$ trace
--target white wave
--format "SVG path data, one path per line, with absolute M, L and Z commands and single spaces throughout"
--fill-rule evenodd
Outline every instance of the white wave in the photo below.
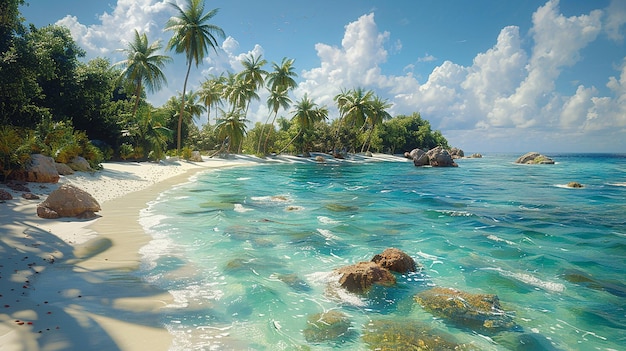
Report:
M 317 231 L 323 236 L 327 239 L 332 240 L 337 240 L 340 238 L 335 235 L 329 230 L 323 229 L 319 229 L 318 227 Z
M 250 177 L 240 177 L 235 180 L 240 181 L 244 181 L 249 180 L 252 178 Z
M 565 285 L 560 283 L 545 281 L 538 278 L 532 275 L 527 273 L 517 272 L 512 272 L 504 270 L 500 268 L 494 268 L 489 267 L 480 269 L 483 270 L 495 271 L 504 277 L 512 278 L 523 283 L 540 288 L 546 290 L 554 292 L 563 292 L 565 289 Z
M 515 246 L 518 245 L 514 242 L 504 239 L 501 238 L 491 234 L 486 237 L 489 239 L 498 242 L 503 242 L 507 244 L 513 246 Z
M 349 292 L 340 286 L 339 282 L 340 275 L 333 271 L 329 272 L 317 272 L 306 275 L 308 281 L 315 285 L 326 285 L 326 295 L 331 298 L 340 300 L 342 302 L 352 306 L 363 307 L 367 306 L 367 301 L 358 295 Z
M 317 216 L 318 221 L 323 224 L 337 224 L 341 222 L 336 220 L 335 220 L 325 216 Z
M 607 183 L 607 185 L 615 186 L 626 187 L 626 182 L 619 182 L 615 183 Z
M 238 204 L 234 204 L 234 211 L 237 212 L 243 213 L 245 212 L 252 211 L 252 209 L 246 208 L 242 206 L 244 205 Z

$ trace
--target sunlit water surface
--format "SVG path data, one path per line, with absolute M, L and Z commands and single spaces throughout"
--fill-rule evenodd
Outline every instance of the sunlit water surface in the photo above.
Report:
M 173 350 L 292 350 L 307 347 L 313 350 L 368 350 L 361 337 L 369 322 L 379 320 L 417 321 L 453 336 L 457 342 L 472 344 L 486 350 L 526 349 L 587 350 L 620 350 L 626 343 L 626 155 L 551 155 L 558 164 L 531 166 L 513 164 L 517 155 L 487 155 L 481 159 L 459 159 L 459 168 L 417 168 L 408 162 L 270 164 L 224 169 L 201 174 L 188 183 L 165 192 L 141 214 L 141 223 L 154 238 L 142 251 L 144 259 L 142 275 L 149 281 L 171 292 L 176 300 L 163 317 L 163 323 L 174 336 Z M 519 328 L 491 336 L 460 328 L 426 313 L 412 296 L 433 286 L 450 287 L 473 293 L 496 294 Z M 398 285 L 363 297 L 329 288 L 329 273 L 342 266 L 368 260 L 388 247 L 400 248 L 424 266 L 423 274 L 398 276 Z M 349 316 L 352 327 L 350 335 L 328 343 L 308 343 L 303 334 L 309 315 L 330 310 L 339 310 Z M 584 189 L 573 189 L 564 186 L 572 180 L 584 184 Z

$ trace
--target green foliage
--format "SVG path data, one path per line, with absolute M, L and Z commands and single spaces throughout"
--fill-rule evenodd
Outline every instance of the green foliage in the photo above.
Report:
M 192 156 L 193 149 L 191 147 L 187 146 L 185 146 L 181 151 L 181 157 L 185 160 L 190 160 Z
M 20 128 L 4 125 L 6 126 L 0 126 L 0 172 L 2 172 L 3 180 L 5 180 L 13 171 L 23 169 L 30 158 L 31 152 L 29 142 L 31 138 L 26 130 Z
M 119 154 L 122 159 L 125 160 L 129 159 L 133 157 L 135 152 L 133 146 L 129 143 L 122 143 L 120 146 L 119 150 Z
M 383 123 L 380 133 L 383 143 L 383 148 L 392 153 L 401 153 L 410 151 L 416 148 L 427 149 L 431 149 L 437 146 L 441 146 L 445 148 L 449 148 L 447 141 L 439 131 L 432 131 L 430 124 L 427 120 L 422 119 L 419 113 L 414 113 L 409 116 L 401 115 Z

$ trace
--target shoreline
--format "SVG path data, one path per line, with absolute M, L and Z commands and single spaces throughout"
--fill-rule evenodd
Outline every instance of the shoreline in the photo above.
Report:
M 105 163 L 103 170 L 92 173 L 78 173 L 65 177 L 55 184 L 28 183 L 28 187 L 42 199 L 34 201 L 22 199 L 19 192 L 11 192 L 14 198 L 0 205 L 0 222 L 3 233 L 0 237 L 0 282 L 3 288 L 0 294 L 0 350 L 73 350 L 96 349 L 119 350 L 169 350 L 173 337 L 160 323 L 163 308 L 173 300 L 170 294 L 143 281 L 134 274 L 140 268 L 141 258 L 139 249 L 151 240 L 138 222 L 140 211 L 161 193 L 188 180 L 195 174 L 220 168 L 255 164 L 247 160 L 227 160 L 215 159 L 199 163 L 179 162 L 160 164 L 130 162 L 126 163 Z M 75 185 L 91 194 L 102 205 L 98 218 L 90 220 L 67 218 L 48 220 L 36 217 L 36 207 L 51 191 L 66 183 Z
M 35 350 L 79 350 L 90 349 L 125 350 L 167 350 L 172 346 L 173 335 L 159 322 L 173 298 L 169 293 L 144 281 L 136 275 L 141 263 L 140 249 L 152 239 L 139 224 L 140 211 L 163 192 L 187 181 L 200 172 L 228 167 L 267 164 L 315 162 L 314 160 L 291 156 L 279 156 L 262 159 L 254 156 L 238 155 L 229 159 L 206 159 L 202 162 L 170 161 L 159 163 L 113 162 L 103 164 L 103 169 L 92 173 L 79 172 L 73 175 L 65 176 L 56 184 L 28 183 L 31 192 L 40 196 L 40 200 L 24 200 L 20 192 L 10 191 L 14 198 L 0 205 L 0 282 L 3 288 L 0 294 L 0 351 Z M 102 208 L 97 219 L 87 220 L 64 218 L 53 220 L 42 219 L 36 216 L 36 207 L 51 191 L 66 183 L 75 185 L 94 196 Z M 355 155 L 345 162 L 390 161 L 405 161 L 400 157 L 378 154 L 370 159 Z M 326 162 L 343 162 L 334 160 L 328 158 Z

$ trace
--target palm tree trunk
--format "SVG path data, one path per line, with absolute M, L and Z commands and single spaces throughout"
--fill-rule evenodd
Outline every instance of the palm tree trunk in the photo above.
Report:
M 296 138 L 300 136 L 301 132 L 300 130 L 289 142 L 283 149 L 278 152 L 278 154 L 280 154 L 290 146 L 296 139 Z
M 177 154 L 179 154 L 180 156 L 181 150 L 182 125 L 183 116 L 184 114 L 185 96 L 186 88 L 191 67 L 192 63 L 192 59 L 190 57 L 184 83 L 182 95 L 181 108 L 178 121 L 177 138 Z
M 133 119 L 136 115 L 140 99 L 141 86 L 141 82 L 139 82 L 139 83 L 137 86 L 136 93 L 135 91 L 136 99 L 135 104 L 133 110 L 133 114 L 132 112 Z

